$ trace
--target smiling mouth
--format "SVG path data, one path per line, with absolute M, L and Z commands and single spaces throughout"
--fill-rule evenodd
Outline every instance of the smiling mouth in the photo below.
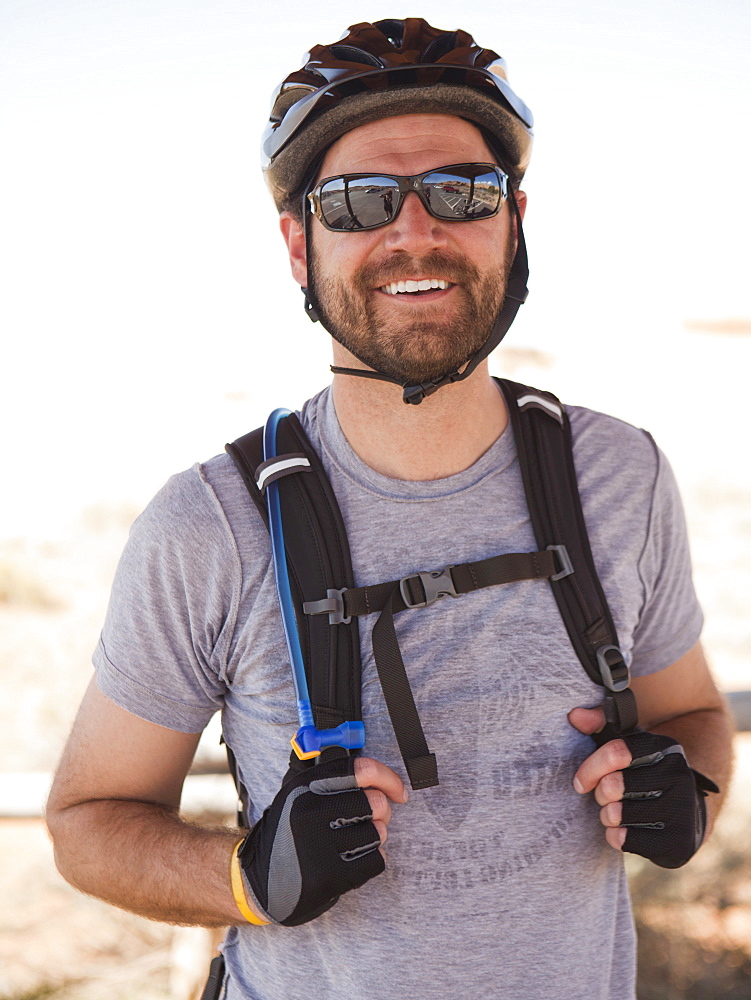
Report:
M 443 279 L 434 278 L 416 279 L 410 279 L 393 282 L 379 287 L 379 291 L 388 295 L 416 295 L 437 290 L 448 290 L 451 286 L 451 282 Z

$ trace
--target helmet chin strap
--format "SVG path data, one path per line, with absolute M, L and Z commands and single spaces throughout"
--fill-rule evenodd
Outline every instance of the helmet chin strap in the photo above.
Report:
M 416 405 L 445 385 L 464 380 L 471 375 L 479 364 L 498 346 L 513 322 L 519 308 L 526 300 L 528 293 L 527 284 L 529 272 L 527 254 L 521 217 L 513 191 L 510 195 L 515 214 L 517 231 L 517 249 L 508 275 L 504 299 L 491 332 L 483 346 L 470 357 L 463 371 L 455 370 L 437 378 L 416 384 L 396 378 L 379 371 L 330 366 L 332 372 L 386 381 L 402 386 L 404 403 Z M 309 289 L 302 288 L 305 299 L 305 310 L 311 321 L 322 323 L 313 294 Z M 306 245 L 310 244 L 309 213 L 304 202 L 304 225 Z

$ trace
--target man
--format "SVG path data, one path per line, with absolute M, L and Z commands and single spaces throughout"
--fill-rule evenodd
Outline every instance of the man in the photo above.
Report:
M 362 618 L 364 755 L 334 753 L 282 783 L 294 719 L 294 695 L 273 577 L 268 534 L 226 455 L 173 478 L 137 521 L 121 563 L 89 688 L 53 788 L 47 815 L 61 872 L 80 889 L 157 920 L 231 927 L 225 945 L 227 998 L 368 997 L 628 998 L 634 995 L 634 938 L 621 852 L 625 846 L 672 868 L 688 859 L 711 828 L 721 797 L 729 775 L 731 726 L 698 644 L 702 616 L 694 597 L 680 501 L 668 466 L 647 435 L 602 414 L 569 407 L 579 485 L 593 555 L 631 672 L 642 733 L 591 740 L 606 724 L 601 690 L 582 669 L 547 583 L 524 579 L 400 615 L 398 638 L 423 724 L 440 762 L 440 784 L 407 793 L 400 754 L 373 663 L 372 616 Z M 326 470 L 344 515 L 357 585 L 404 578 L 421 570 L 536 549 L 505 402 L 487 371 L 487 355 L 505 333 L 523 296 L 522 177 L 531 146 L 531 115 L 508 86 L 501 60 L 462 32 L 443 33 L 419 19 L 356 25 L 342 42 L 312 50 L 307 65 L 279 88 L 265 145 L 267 177 L 278 204 L 294 278 L 333 337 L 335 382 L 302 408 L 301 421 Z M 252 803 L 251 832 L 194 828 L 178 819 L 180 792 L 202 728 L 217 709 Z M 647 824 L 620 826 L 635 803 L 647 813 Z

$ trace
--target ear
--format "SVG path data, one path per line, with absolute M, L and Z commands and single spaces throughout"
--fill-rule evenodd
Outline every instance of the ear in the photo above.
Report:
M 519 190 L 514 193 L 517 204 L 519 210 L 519 214 L 522 220 L 524 219 L 527 205 L 527 197 L 525 191 Z
M 280 216 L 280 228 L 287 247 L 292 275 L 295 281 L 303 288 L 307 286 L 307 262 L 304 230 L 300 222 L 289 212 L 284 211 Z

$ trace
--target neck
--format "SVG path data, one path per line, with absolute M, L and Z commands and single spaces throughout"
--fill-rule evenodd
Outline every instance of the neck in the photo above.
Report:
M 340 425 L 352 449 L 373 470 L 391 478 L 416 481 L 435 480 L 459 473 L 473 464 L 497 439 L 506 427 L 507 415 L 502 396 L 488 373 L 487 361 L 483 361 L 468 379 L 443 387 L 417 405 L 404 404 L 401 386 L 382 381 L 338 374 L 333 377 L 333 398 Z M 344 367 L 362 367 L 361 363 L 335 341 L 334 348 L 334 364 Z

